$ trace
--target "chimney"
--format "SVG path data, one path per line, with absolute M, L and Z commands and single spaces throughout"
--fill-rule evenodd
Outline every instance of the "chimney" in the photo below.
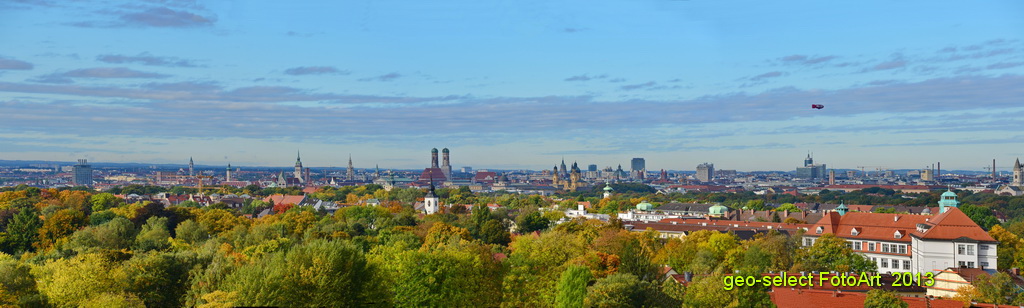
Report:
M 899 220 L 899 216 L 898 215 L 894 215 L 894 222 L 898 221 Z

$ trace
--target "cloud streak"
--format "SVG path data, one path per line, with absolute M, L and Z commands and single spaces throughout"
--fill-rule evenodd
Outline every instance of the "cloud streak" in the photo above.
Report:
M 178 67 L 198 67 L 193 61 L 189 60 L 172 57 L 164 57 L 154 56 L 148 53 L 142 53 L 135 56 L 119 55 L 117 54 L 101 55 L 96 58 L 99 61 L 107 63 L 118 64 L 134 63 L 151 66 Z
M 285 74 L 298 76 L 305 75 L 347 75 L 352 73 L 346 70 L 340 70 L 334 67 L 326 66 L 308 66 L 306 67 L 295 67 L 287 69 L 284 72 Z
M 0 57 L 0 70 L 30 70 L 34 68 L 34 65 L 28 62 L 23 61 L 9 58 Z

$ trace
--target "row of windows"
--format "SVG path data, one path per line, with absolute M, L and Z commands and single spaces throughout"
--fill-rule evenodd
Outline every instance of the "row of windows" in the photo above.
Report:
M 910 260 L 901 260 L 896 259 L 880 258 L 880 263 L 878 258 L 871 257 L 871 261 L 879 265 L 879 269 L 889 268 L 894 269 L 900 269 L 900 265 L 902 261 L 902 270 L 910 270 L 911 264 Z
M 908 245 L 904 244 L 896 244 L 880 243 L 881 252 L 886 253 L 891 253 L 906 254 L 908 250 Z M 876 242 L 869 242 L 853 241 L 851 246 L 848 244 L 852 249 L 860 251 L 861 250 L 872 251 L 872 252 L 876 251 Z

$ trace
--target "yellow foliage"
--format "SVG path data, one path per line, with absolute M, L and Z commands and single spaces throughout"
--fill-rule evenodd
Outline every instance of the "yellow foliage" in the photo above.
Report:
M 235 302 L 237 296 L 237 292 L 226 292 L 218 290 L 213 292 L 202 295 L 202 300 L 207 303 L 197 306 L 200 308 L 229 308 L 235 306 L 234 302 Z
M 128 278 L 125 271 L 109 260 L 98 254 L 83 254 L 69 259 L 62 259 L 51 261 L 42 266 L 38 266 L 32 269 L 33 276 L 37 277 L 37 285 L 39 292 L 47 296 L 52 304 L 59 306 L 77 306 L 88 300 L 95 295 L 105 293 L 119 293 L 124 291 Z

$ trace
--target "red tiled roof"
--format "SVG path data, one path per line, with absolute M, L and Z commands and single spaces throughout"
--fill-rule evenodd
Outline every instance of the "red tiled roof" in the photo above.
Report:
M 995 242 L 997 241 L 993 238 L 965 214 L 957 208 L 948 208 L 946 212 L 937 215 L 925 224 L 931 226 L 931 228 L 922 233 L 915 230 L 911 235 L 919 238 L 926 239 L 951 240 L 964 237 L 979 241 Z
M 816 230 L 818 226 L 824 227 L 823 233 L 833 233 L 840 237 L 850 239 L 879 240 L 901 242 L 911 242 L 910 238 L 905 236 L 916 229 L 916 224 L 925 222 L 932 216 L 924 215 L 881 213 L 851 212 L 841 216 L 835 212 L 829 212 L 827 218 L 821 219 L 807 235 L 817 235 Z M 901 238 L 895 238 L 895 232 L 900 232 Z M 857 235 L 853 235 L 853 229 L 857 229 Z
M 824 308 L 828 307 L 845 308 L 843 307 L 858 308 L 863 307 L 867 294 L 858 292 L 848 292 L 821 290 L 814 290 L 798 289 L 782 287 L 773 287 L 770 295 L 771 299 L 779 308 L 798 307 L 802 308 L 807 307 L 820 307 Z M 963 303 L 955 300 L 939 299 L 933 299 L 914 297 L 902 297 L 903 300 L 908 303 L 910 308 L 922 308 L 926 307 L 939 308 L 956 308 L 963 307 Z
M 267 197 L 262 201 L 267 202 L 271 202 L 275 205 L 286 204 L 290 204 L 299 205 L 305 199 L 305 195 L 290 195 L 276 194 Z

